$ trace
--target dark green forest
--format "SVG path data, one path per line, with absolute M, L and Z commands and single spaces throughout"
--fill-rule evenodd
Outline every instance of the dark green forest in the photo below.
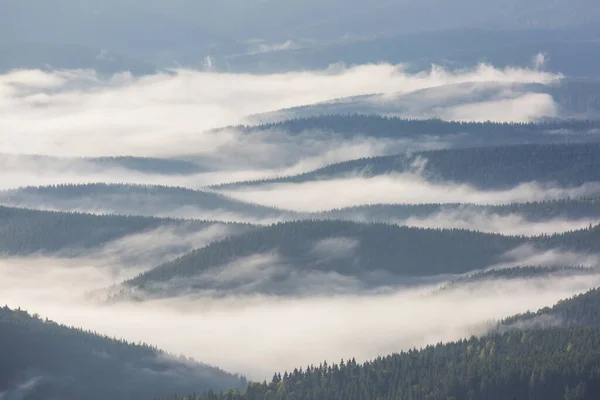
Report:
M 412 228 L 380 223 L 358 223 L 346 221 L 303 220 L 293 222 L 279 223 L 218 241 L 144 273 L 124 284 L 131 289 L 145 289 L 156 295 L 165 290 L 165 285 L 156 285 L 177 278 L 189 278 L 218 273 L 219 269 L 233 262 L 248 262 L 244 257 L 278 253 L 285 265 L 292 266 L 292 270 L 279 272 L 269 279 L 253 285 L 251 290 L 272 294 L 292 294 L 305 288 L 290 287 L 282 284 L 297 273 L 324 272 L 335 272 L 342 276 L 359 278 L 365 288 L 402 283 L 408 278 L 464 273 L 485 268 L 502 261 L 506 252 L 527 243 L 537 250 L 559 249 L 597 254 L 600 241 L 600 225 L 583 230 L 529 238 L 485 233 L 458 229 L 434 229 Z M 218 282 L 187 279 L 187 289 L 204 290 L 217 288 L 228 291 L 244 290 L 248 277 L 235 278 Z M 324 240 L 329 251 L 324 254 L 314 250 Z M 342 248 L 336 247 L 335 242 L 342 240 Z
M 308 131 L 317 131 L 329 133 L 340 133 L 346 137 L 363 136 L 382 138 L 408 138 L 413 139 L 425 136 L 442 137 L 460 135 L 467 135 L 472 139 L 478 138 L 483 143 L 489 140 L 524 143 L 529 141 L 538 142 L 553 142 L 560 138 L 549 133 L 559 131 L 567 131 L 579 134 L 595 130 L 600 128 L 600 121 L 590 120 L 560 120 L 537 123 L 466 122 L 446 121 L 439 119 L 407 119 L 373 114 L 367 115 L 366 114 L 336 114 L 295 118 L 278 122 L 265 123 L 257 125 L 240 125 L 220 129 L 237 129 L 250 134 L 269 130 L 280 131 L 295 135 Z M 574 139 L 565 135 L 564 140 Z
M 535 312 L 528 312 L 511 317 L 502 321 L 501 328 L 514 326 L 537 327 L 545 327 L 559 324 L 564 325 L 579 325 L 600 326 L 600 289 L 595 289 L 582 294 L 560 301 L 555 305 L 551 307 L 546 307 Z
M 440 150 L 359 159 L 330 165 L 311 172 L 293 176 L 264 180 L 226 184 L 214 187 L 221 188 L 237 187 L 275 183 L 296 183 L 345 177 L 352 174 L 359 174 L 365 177 L 371 177 L 384 174 L 409 172 L 417 170 L 426 162 L 420 174 L 430 182 L 452 182 L 469 184 L 481 189 L 501 189 L 513 187 L 522 183 L 534 182 L 559 185 L 567 187 L 580 186 L 587 182 L 600 182 L 600 143 L 576 144 L 521 145 Z
M 190 395 L 184 399 L 207 400 L 229 400 L 288 399 L 301 400 L 356 399 L 391 400 L 486 399 L 495 400 L 518 399 L 595 400 L 600 393 L 600 290 L 596 290 L 559 302 L 554 307 L 509 318 L 503 321 L 489 334 L 479 338 L 473 337 L 446 344 L 440 343 L 379 358 L 361 364 L 352 359 L 333 364 L 324 363 L 275 374 L 270 382 L 253 382 L 243 391 L 233 389 L 223 393 L 212 390 L 200 396 Z M 547 324 L 545 329 L 535 329 L 532 320 L 541 315 L 556 317 L 554 326 Z
M 426 276 L 449 273 L 459 273 L 481 268 L 497 261 L 500 255 L 524 242 L 525 238 L 511 237 L 457 229 L 446 230 L 410 228 L 384 224 L 365 224 L 342 221 L 319 221 L 306 220 L 276 224 L 213 243 L 149 271 L 127 282 L 126 286 L 142 289 L 175 278 L 189 278 L 205 273 L 214 273 L 227 264 L 253 255 L 277 252 L 287 265 L 292 265 L 299 274 L 314 271 L 337 272 L 345 276 L 358 276 L 365 285 L 379 285 L 412 276 Z M 270 293 L 290 294 L 288 287 L 278 285 L 288 277 L 286 273 L 282 273 L 257 288 Z M 349 245 L 341 249 L 327 244 L 330 251 L 325 254 L 314 250 L 323 240 L 341 240 Z M 220 283 L 228 290 L 241 289 L 244 281 L 234 280 Z M 193 288 L 200 289 L 214 288 L 214 284 L 197 282 Z M 379 278 L 377 272 L 384 274 Z
M 92 184 L 67 184 L 33 187 L 27 187 L 0 192 L 0 202 L 12 206 L 36 208 L 41 204 L 54 208 L 68 210 L 100 210 L 111 213 L 131 215 L 153 215 L 167 213 L 181 209 L 192 214 L 196 213 L 200 210 L 207 213 L 214 212 L 216 217 L 207 219 L 219 219 L 222 215 L 216 212 L 228 213 L 239 213 L 254 217 L 280 216 L 281 212 L 275 209 L 243 202 L 212 192 L 195 190 L 179 187 L 151 185 L 117 184 L 94 183 Z
M 202 0 L 0 0 L 0 225 L 0 400 L 600 400 L 600 181 L 600 0 L 373 0 Z
M 464 203 L 442 204 L 431 203 L 409 204 L 371 204 L 326 211 L 312 214 L 314 218 L 323 218 L 360 220 L 372 222 L 382 222 L 397 219 L 407 219 L 412 217 L 423 218 L 444 212 L 473 213 L 489 215 L 507 216 L 513 214 L 517 214 L 528 221 L 537 222 L 560 218 L 573 220 L 573 219 L 596 218 L 600 217 L 600 198 L 596 197 L 565 199 L 532 202 L 514 203 L 503 205 L 480 205 Z
M 600 82 L 596 76 L 575 78 L 571 77 L 548 83 L 531 83 L 473 82 L 449 83 L 438 86 L 425 88 L 407 93 L 398 92 L 392 95 L 371 94 L 340 98 L 319 103 L 299 106 L 258 115 L 255 121 L 266 124 L 276 121 L 283 122 L 288 119 L 317 118 L 324 116 L 370 115 L 374 114 L 390 116 L 419 115 L 429 118 L 439 113 L 431 112 L 432 108 L 444 109 L 462 105 L 492 101 L 506 96 L 508 90 L 514 95 L 528 95 L 537 94 L 552 100 L 557 109 L 545 116 L 540 115 L 534 123 L 545 124 L 550 121 L 561 121 L 566 128 L 571 120 L 583 121 L 588 120 L 597 120 L 600 115 Z M 484 131 L 463 134 L 463 138 L 453 137 L 450 143 L 454 146 L 467 147 L 469 142 L 479 145 L 486 143 L 490 145 L 534 143 L 567 142 L 598 140 L 597 130 L 576 131 L 568 129 L 545 132 L 561 134 L 551 135 L 540 133 L 529 133 L 519 136 L 509 130 L 503 135 L 489 135 Z M 565 48 L 566 43 L 561 43 L 554 48 L 561 52 L 570 52 L 573 58 L 580 57 L 573 48 Z M 596 49 L 599 43 L 578 43 L 573 46 L 580 49 Z M 525 56 L 529 58 L 538 51 L 530 47 L 531 52 Z M 526 50 L 528 46 L 523 46 L 519 51 Z M 448 98 L 447 93 L 454 93 Z
M 477 284 L 488 281 L 492 281 L 505 282 L 510 280 L 540 278 L 548 277 L 583 276 L 591 276 L 600 274 L 600 268 L 564 266 L 515 266 L 517 267 L 484 270 L 462 276 L 441 287 L 435 294 L 442 294 L 448 290 L 464 288 L 468 285 Z
M 59 324 L 21 310 L 13 310 L 6 307 L 0 309 L 0 393 L 10 399 L 59 399 L 124 400 L 150 398 L 156 395 L 164 396 L 179 391 L 205 390 L 220 388 L 242 387 L 246 382 L 241 378 L 227 373 L 217 368 L 197 363 L 190 359 L 172 356 L 146 344 L 134 344 Z
M 88 158 L 84 160 L 103 168 L 117 167 L 140 172 L 173 175 L 184 175 L 204 172 L 205 169 L 189 161 L 174 159 L 170 159 L 143 157 L 119 156 L 121 157 L 106 157 Z
M 523 332 L 515 330 L 480 338 L 474 337 L 447 344 L 430 345 L 421 350 L 413 350 L 380 358 L 361 364 L 353 360 L 343 360 L 337 364 L 322 363 L 318 366 L 310 366 L 281 374 L 277 373 L 270 382 L 256 382 L 249 385 L 245 391 L 232 390 L 222 393 L 210 392 L 196 398 L 202 400 L 259 399 L 334 400 L 393 400 L 483 399 L 498 400 L 514 399 L 567 400 L 594 400 L 600 392 L 600 328 L 580 326 L 528 331 Z
M 192 233 L 201 230 L 218 223 L 223 224 L 227 223 L 207 221 L 181 220 L 165 218 L 113 215 L 98 215 L 69 212 L 43 211 L 15 208 L 0 206 L 0 254 L 15 255 L 27 255 L 35 253 L 47 253 L 64 252 L 66 256 L 70 251 L 97 248 L 111 241 L 133 234 L 146 232 L 160 227 L 169 228 L 177 228 L 183 232 Z M 227 224 L 240 230 L 250 229 L 252 226 L 241 224 Z

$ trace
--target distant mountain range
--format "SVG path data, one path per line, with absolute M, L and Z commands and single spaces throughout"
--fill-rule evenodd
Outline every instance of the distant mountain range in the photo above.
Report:
M 452 5 L 436 0 L 421 2 L 392 2 L 381 0 L 369 3 L 335 0 L 321 2 L 309 1 L 299 4 L 288 1 L 230 0 L 209 4 L 180 0 L 167 6 L 158 0 L 144 1 L 57 0 L 50 2 L 25 0 L 17 2 L 4 2 L 0 7 L 0 48 L 6 56 L 1 58 L 0 72 L 18 68 L 95 68 L 108 73 L 130 70 L 139 74 L 152 73 L 155 69 L 182 66 L 205 68 L 208 55 L 212 58 L 210 64 L 217 69 L 256 72 L 327 67 L 330 63 L 343 62 L 350 64 L 384 61 L 410 63 L 420 68 L 434 62 L 460 67 L 485 60 L 502 64 L 527 65 L 537 52 L 547 52 L 549 68 L 573 76 L 597 76 L 593 68 L 597 30 L 593 22 L 600 14 L 591 0 L 543 2 L 539 0 L 482 3 L 472 0 L 463 0 Z M 301 48 L 297 50 L 269 51 L 282 48 Z M 71 23 L 61 23 L 66 17 Z

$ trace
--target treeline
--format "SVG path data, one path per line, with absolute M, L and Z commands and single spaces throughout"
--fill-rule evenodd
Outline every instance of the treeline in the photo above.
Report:
M 469 184 L 482 189 L 499 189 L 513 187 L 519 184 L 528 182 L 551 183 L 563 186 L 580 186 L 587 182 L 600 182 L 600 143 L 577 144 L 522 145 L 440 150 L 358 159 L 330 165 L 313 171 L 297 175 L 271 179 L 225 184 L 215 187 L 219 188 L 258 185 L 272 183 L 296 183 L 337 178 L 355 174 L 365 177 L 372 177 L 384 174 L 414 172 L 433 182 L 452 182 Z
M 322 363 L 318 366 L 310 366 L 283 373 L 276 373 L 269 382 L 253 382 L 243 391 L 233 389 L 225 392 L 209 391 L 200 396 L 190 395 L 183 398 L 190 400 L 343 400 L 361 400 L 365 399 L 394 400 L 482 399 L 497 400 L 515 399 L 544 400 L 596 400 L 600 391 L 600 327 L 599 323 L 600 290 L 592 290 L 587 293 L 560 302 L 552 308 L 545 308 L 534 314 L 520 315 L 503 321 L 494 332 L 479 338 L 473 337 L 446 344 L 441 343 L 384 357 L 360 364 L 353 359 L 334 364 Z M 564 319 L 567 324 L 536 330 L 533 324 L 517 326 L 516 321 L 530 322 L 537 315 L 555 315 Z
M 0 202 L 8 205 L 35 208 L 41 205 L 63 210 L 101 210 L 111 213 L 133 215 L 152 215 L 170 213 L 179 210 L 187 211 L 193 218 L 195 213 L 203 212 L 238 213 L 256 217 L 278 216 L 282 212 L 274 208 L 265 207 L 236 200 L 218 193 L 178 187 L 155 185 L 92 183 L 90 184 L 65 184 L 33 187 L 33 186 L 0 192 Z M 215 216 L 221 217 L 220 213 Z
M 182 175 L 198 173 L 205 170 L 200 166 L 190 161 L 178 159 L 126 156 L 102 157 L 60 157 L 44 155 L 12 154 L 0 153 L 0 166 L 13 167 L 17 165 L 36 166 L 43 168 L 56 166 L 61 169 L 72 169 L 78 171 L 88 169 L 96 170 L 101 169 L 125 169 L 145 173 L 151 173 L 171 175 Z
M 248 133 L 254 133 L 269 130 L 283 131 L 292 134 L 297 134 L 307 131 L 322 131 L 332 133 L 340 133 L 347 136 L 361 135 L 384 138 L 414 138 L 426 135 L 435 136 L 445 136 L 462 134 L 475 135 L 483 139 L 521 137 L 521 142 L 529 140 L 531 136 L 543 135 L 548 140 L 548 133 L 556 131 L 585 132 L 600 129 L 600 122 L 592 120 L 559 120 L 536 123 L 500 122 L 472 122 L 444 121 L 440 119 L 407 119 L 373 114 L 369 115 L 355 113 L 342 115 L 336 114 L 295 118 L 279 122 L 266 123 L 257 125 L 242 125 L 220 129 L 236 129 Z
M 504 282 L 512 280 L 548 277 L 570 276 L 590 276 L 600 274 L 600 269 L 580 266 L 516 266 L 516 267 L 493 269 L 478 271 L 458 278 L 443 286 L 434 293 L 441 294 L 448 290 L 459 289 L 471 285 L 474 287 L 483 282 L 496 281 Z
M 288 295 L 307 288 L 288 284 L 302 274 L 318 273 L 336 273 L 341 276 L 357 278 L 365 288 L 369 288 L 400 283 L 411 277 L 423 277 L 444 274 L 459 274 L 481 269 L 505 261 L 502 257 L 509 251 L 526 244 L 539 251 L 558 249 L 585 253 L 600 253 L 600 226 L 565 233 L 533 237 L 507 236 L 457 229 L 434 229 L 412 228 L 380 223 L 360 223 L 336 220 L 303 220 L 274 224 L 221 240 L 157 267 L 125 282 L 125 286 L 133 290 L 145 290 L 157 295 L 171 293 L 164 283 L 178 279 L 180 290 L 221 290 L 233 292 L 247 290 L 249 281 L 251 290 L 264 293 Z M 281 269 L 269 276 L 233 275 L 228 279 L 204 279 L 235 263 L 252 263 L 251 256 L 277 255 L 271 266 L 286 265 L 288 269 Z
M 282 290 L 289 293 L 302 288 L 291 288 L 281 284 L 294 273 L 307 274 L 314 271 L 339 273 L 343 276 L 354 276 L 367 285 L 392 284 L 392 276 L 400 280 L 412 276 L 426 276 L 449 273 L 462 273 L 495 263 L 500 255 L 526 241 L 526 238 L 505 236 L 458 229 L 431 229 L 411 228 L 379 223 L 370 224 L 335 220 L 303 220 L 276 224 L 256 229 L 234 237 L 229 237 L 187 254 L 171 262 L 161 265 L 126 282 L 126 286 L 139 289 L 152 288 L 154 284 L 177 278 L 190 278 L 217 272 L 219 268 L 255 255 L 277 254 L 283 264 L 291 266 L 292 270 L 252 286 L 253 290 L 275 293 Z M 233 276 L 231 280 L 200 282 L 189 280 L 194 289 L 215 289 L 217 284 L 226 290 L 243 289 L 243 282 Z M 385 274 L 377 280 L 377 272 Z
M 177 228 L 184 232 L 192 233 L 209 227 L 217 223 L 209 221 L 181 220 L 167 218 L 115 215 L 99 215 L 71 212 L 44 211 L 14 208 L 0 206 L 0 253 L 12 255 L 26 255 L 41 252 L 50 253 L 78 249 L 88 249 L 101 246 L 109 242 L 132 234 L 141 233 L 162 227 L 167 228 Z M 241 224 L 230 224 L 244 230 L 250 228 Z
M 192 162 L 184 160 L 163 158 L 142 157 L 122 156 L 117 157 L 106 157 L 88 158 L 84 160 L 105 168 L 108 167 L 122 168 L 145 173 L 151 173 L 173 175 L 184 175 L 205 172 L 204 168 Z
M 217 368 L 197 363 L 190 359 L 172 356 L 146 344 L 136 344 L 99 335 L 95 333 L 65 326 L 26 312 L 2 307 L 0 311 L 0 391 L 5 397 L 23 399 L 74 398 L 128 400 L 134 398 L 150 398 L 155 395 L 167 395 L 178 390 L 188 391 L 220 388 L 243 387 L 246 383 L 244 379 L 227 373 Z
M 600 328 L 579 326 L 528 331 L 511 331 L 480 338 L 471 338 L 448 344 L 431 345 L 421 350 L 414 350 L 380 358 L 361 364 L 353 359 L 330 365 L 326 363 L 275 375 L 270 382 L 253 382 L 243 392 L 234 389 L 224 393 L 212 391 L 200 396 L 188 396 L 187 399 L 204 400 L 366 400 L 399 400 L 478 399 L 501 400 L 511 399 L 548 400 L 594 400 L 600 392 Z
M 544 327 L 558 324 L 565 325 L 577 325 L 600 326 L 600 289 L 594 289 L 582 294 L 560 301 L 555 306 L 542 308 L 536 312 L 528 312 L 511 317 L 502 321 L 502 327 L 521 326 L 534 327 Z
M 572 199 L 563 199 L 532 202 L 515 203 L 500 205 L 481 205 L 465 203 L 450 203 L 446 204 L 438 203 L 404 204 L 373 204 L 357 206 L 314 213 L 314 218 L 323 218 L 361 220 L 374 222 L 381 221 L 399 220 L 411 218 L 423 218 L 446 212 L 453 213 L 473 213 L 490 215 L 507 216 L 515 213 L 532 222 L 543 221 L 556 218 L 573 219 L 593 218 L 600 217 L 600 197 L 583 197 Z

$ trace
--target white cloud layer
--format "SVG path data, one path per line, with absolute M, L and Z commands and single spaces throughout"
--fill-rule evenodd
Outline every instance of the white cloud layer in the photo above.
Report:
M 551 233 L 559 233 L 588 228 L 589 224 L 596 225 L 600 223 L 600 218 L 582 218 L 578 219 L 554 218 L 538 221 L 529 221 L 522 215 L 518 213 L 503 215 L 485 212 L 479 212 L 466 209 L 440 211 L 427 217 L 413 217 L 401 220 L 393 220 L 388 222 L 410 226 L 428 228 L 466 229 L 498 234 L 533 236 Z
M 565 188 L 533 182 L 523 183 L 507 190 L 479 190 L 467 184 L 428 182 L 417 173 L 409 172 L 370 177 L 350 176 L 341 178 L 295 183 L 268 184 L 223 190 L 224 194 L 241 200 L 298 211 L 319 211 L 356 206 L 364 204 L 381 204 L 458 203 L 487 204 L 494 205 L 520 202 L 549 200 L 570 197 L 575 198 L 600 193 L 600 182 L 590 182 L 578 187 Z
M 233 133 L 205 134 L 207 129 L 241 122 L 248 115 L 319 102 L 335 98 L 373 93 L 408 93 L 422 89 L 457 83 L 514 82 L 546 82 L 555 80 L 558 76 L 532 69 L 498 68 L 482 64 L 471 70 L 448 71 L 438 67 L 416 74 L 406 73 L 402 66 L 369 64 L 350 68 L 333 67 L 325 71 L 311 72 L 295 72 L 267 75 L 233 74 L 179 70 L 171 74 L 161 74 L 138 78 L 123 73 L 104 80 L 91 71 L 19 71 L 0 76 L 0 147 L 8 153 L 35 153 L 59 155 L 112 155 L 119 154 L 140 155 L 213 154 L 229 149 L 241 139 Z M 485 112 L 485 118 L 494 117 L 486 107 L 463 113 L 469 119 L 478 112 Z
M 570 276 L 554 276 L 532 279 L 484 282 L 473 287 L 445 291 L 435 296 L 428 295 L 438 286 L 414 288 L 378 295 L 320 295 L 304 298 L 279 298 L 252 296 L 229 297 L 220 299 L 197 299 L 181 298 L 174 300 L 100 306 L 81 301 L 79 297 L 83 292 L 111 282 L 111 278 L 95 267 L 68 268 L 59 260 L 46 259 L 41 265 L 39 259 L 4 259 L 0 264 L 3 278 L 0 283 L 4 303 L 12 307 L 21 307 L 59 321 L 127 339 L 136 342 L 140 340 L 157 345 L 171 352 L 181 353 L 232 371 L 244 372 L 254 379 L 269 378 L 273 372 L 318 363 L 326 359 L 331 362 L 354 357 L 359 361 L 417 346 L 458 339 L 473 334 L 484 333 L 490 320 L 549 305 L 561 299 L 600 285 L 600 275 Z M 268 259 L 256 259 L 263 269 Z
M 466 82 L 549 82 L 558 76 L 531 69 L 497 69 L 483 64 L 472 70 L 450 72 L 437 67 L 419 74 L 408 74 L 401 67 L 383 64 L 269 75 L 230 74 L 181 70 L 137 79 L 124 73 L 105 80 L 91 71 L 17 71 L 0 77 L 0 148 L 7 153 L 70 156 L 136 155 L 141 156 L 193 155 L 204 166 L 216 167 L 217 171 L 187 175 L 166 176 L 119 169 L 98 170 L 81 160 L 69 165 L 44 165 L 19 161 L 5 167 L 0 189 L 24 185 L 90 181 L 152 183 L 197 187 L 220 182 L 268 177 L 274 174 L 303 172 L 329 163 L 386 153 L 410 146 L 443 147 L 444 143 L 410 143 L 399 141 L 347 140 L 314 132 L 294 137 L 280 136 L 276 131 L 248 137 L 234 130 L 206 133 L 207 129 L 243 122 L 245 116 L 347 96 L 374 93 L 409 93 L 422 89 Z M 600 284 L 600 277 L 559 277 L 483 284 L 468 293 L 454 290 L 437 297 L 427 296 L 432 286 L 377 295 L 315 295 L 302 298 L 267 298 L 250 295 L 217 299 L 201 298 L 99 306 L 82 301 L 83 294 L 111 285 L 143 268 L 161 254 L 145 254 L 144 247 L 176 244 L 195 247 L 228 233 L 226 228 L 216 227 L 182 239 L 180 232 L 161 230 L 111 243 L 101 253 L 78 259 L 37 258 L 0 260 L 0 290 L 4 303 L 71 324 L 137 342 L 141 340 L 255 378 L 267 378 L 272 372 L 327 360 L 353 357 L 362 360 L 391 352 L 484 332 L 487 320 L 538 308 Z M 493 204 L 583 195 L 600 190 L 600 184 L 590 183 L 579 188 L 563 189 L 527 183 L 506 191 L 483 192 L 466 185 L 429 183 L 413 173 L 369 178 L 351 177 L 329 181 L 267 186 L 228 192 L 236 198 L 299 211 L 315 211 L 371 203 L 467 202 Z M 552 111 L 552 101 L 534 95 L 493 103 L 474 103 L 438 113 L 444 118 L 505 120 L 515 109 L 528 109 L 527 119 Z M 279 260 L 263 256 L 225 267 L 212 279 L 223 283 L 241 268 L 250 284 L 257 273 L 270 277 Z M 321 242 L 312 250 L 318 255 L 331 248 L 339 256 L 351 255 L 356 244 L 348 239 Z M 579 255 L 534 254 L 522 248 L 511 256 L 533 262 L 550 259 L 571 260 Z M 339 277 L 322 275 L 305 281 L 307 294 L 313 284 L 322 289 Z M 145 257 L 132 271 L 119 268 L 124 256 Z M 110 260 L 116 268 L 105 268 Z

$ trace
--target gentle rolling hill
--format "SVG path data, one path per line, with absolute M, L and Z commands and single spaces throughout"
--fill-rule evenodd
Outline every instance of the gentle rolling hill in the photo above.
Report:
M 6 307 L 0 309 L 0 351 L 2 358 L 0 365 L 0 392 L 5 399 L 64 399 L 85 398 L 95 400 L 145 398 L 170 395 L 175 392 L 212 389 L 217 390 L 245 385 L 245 380 L 216 368 L 184 358 L 178 358 L 167 354 L 150 345 L 130 343 L 59 324 L 21 310 L 13 310 Z
M 306 295 L 324 290 L 328 293 L 369 290 L 438 280 L 503 263 L 519 264 L 518 258 L 511 257 L 511 251 L 525 246 L 542 253 L 551 249 L 592 255 L 600 253 L 600 225 L 589 229 L 539 237 L 506 236 L 455 229 L 450 230 L 411 228 L 377 223 L 369 224 L 344 221 L 316 221 L 308 220 L 276 224 L 219 241 L 150 270 L 124 283 L 122 295 L 136 298 L 173 297 L 192 294 L 197 296 L 250 293 L 282 295 Z
M 369 222 L 391 222 L 404 223 L 422 220 L 440 218 L 444 216 L 460 215 L 467 216 L 485 216 L 491 223 L 491 219 L 498 217 L 517 217 L 529 222 L 540 222 L 556 220 L 568 220 L 566 221 L 600 218 L 600 199 L 596 197 L 589 198 L 565 199 L 536 202 L 516 203 L 501 205 L 482 205 L 463 203 L 445 204 L 437 203 L 405 204 L 372 204 L 331 210 L 312 214 L 313 218 L 339 219 Z
M 58 157 L 37 155 L 0 154 L 0 167 L 7 170 L 14 169 L 37 170 L 79 173 L 101 172 L 109 170 L 116 170 L 146 174 L 169 175 L 190 175 L 207 171 L 207 170 L 194 162 L 178 159 L 124 156 L 112 157 L 79 158 L 73 157 Z
M 518 315 L 505 320 L 487 335 L 465 339 L 450 343 L 441 343 L 377 358 L 361 364 L 354 359 L 342 360 L 339 364 L 323 363 L 317 366 L 276 374 L 270 382 L 249 384 L 243 392 L 233 389 L 222 394 L 209 391 L 194 400 L 224 400 L 232 397 L 247 400 L 263 397 L 289 396 L 301 389 L 309 398 L 332 399 L 340 397 L 353 400 L 368 398 L 391 400 L 397 398 L 484 398 L 494 400 L 529 398 L 541 398 L 553 400 L 572 399 L 593 400 L 600 391 L 600 379 L 596 372 L 600 366 L 600 330 L 598 326 L 600 291 L 592 290 L 586 293 L 563 301 L 534 313 Z
M 302 183 L 319 180 L 339 179 L 352 176 L 371 177 L 389 174 L 415 173 L 431 182 L 438 183 L 455 183 L 468 184 L 480 189 L 504 189 L 530 182 L 544 183 L 567 187 L 579 186 L 585 183 L 600 181 L 600 143 L 524 145 L 441 150 L 359 159 L 331 165 L 303 174 L 266 180 L 226 184 L 213 187 L 219 189 L 237 189 L 271 184 Z
M 475 120 L 525 121 L 534 122 L 557 118 L 562 119 L 592 119 L 596 120 L 600 118 L 600 84 L 597 78 L 566 78 L 545 83 L 525 83 L 485 81 L 448 84 L 402 93 L 372 94 L 343 98 L 251 116 L 251 121 L 258 123 L 280 122 L 288 119 L 314 117 L 325 115 L 342 114 L 376 114 L 392 117 L 426 119 L 438 118 L 450 121 L 457 120 L 467 122 Z M 516 106 L 523 107 L 523 110 L 515 110 Z M 529 112 L 520 113 L 517 111 L 526 111 L 533 106 Z
M 346 139 L 350 139 L 363 136 L 380 139 L 409 139 L 413 140 L 425 137 L 435 138 L 447 141 L 448 146 L 465 147 L 473 147 L 477 145 L 499 145 L 506 142 L 518 144 L 531 143 L 553 143 L 562 138 L 565 141 L 588 141 L 596 137 L 592 134 L 600 128 L 600 121 L 590 120 L 557 120 L 535 123 L 517 123 L 444 121 L 440 119 L 405 119 L 398 117 L 349 111 L 347 112 L 293 118 L 275 122 L 267 122 L 255 125 L 234 126 L 217 129 L 216 132 L 231 129 L 235 129 L 249 135 L 269 131 L 279 132 L 293 136 L 308 132 L 323 132 L 329 135 L 340 135 Z M 569 133 L 570 135 L 557 136 L 558 132 Z
M 42 254 L 78 255 L 100 250 L 105 246 L 132 236 L 157 235 L 170 231 L 176 232 L 183 237 L 192 237 L 206 230 L 223 231 L 220 237 L 224 236 L 226 232 L 233 234 L 249 230 L 253 226 L 241 224 L 229 224 L 216 221 L 183 220 L 164 218 L 116 215 L 97 215 L 81 213 L 43 211 L 0 206 L 0 254 L 15 256 Z M 184 250 L 192 244 L 183 245 Z M 170 243 L 176 248 L 176 243 Z
M 28 187 L 0 192 L 0 203 L 13 206 L 99 213 L 151 216 L 163 216 L 213 220 L 246 221 L 266 219 L 276 220 L 292 214 L 275 209 L 238 201 L 214 192 L 193 190 L 180 187 L 145 185 L 113 184 L 97 183 L 93 184 L 69 184 L 38 187 Z

